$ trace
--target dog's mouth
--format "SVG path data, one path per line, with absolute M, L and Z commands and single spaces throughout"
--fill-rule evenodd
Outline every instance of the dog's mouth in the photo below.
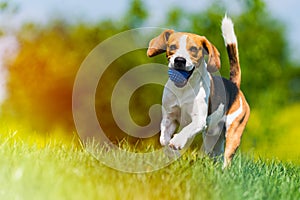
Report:
M 174 82 L 175 86 L 181 88 L 185 86 L 187 84 L 188 80 L 192 74 L 194 70 L 194 67 L 193 69 L 189 71 L 176 69 L 170 68 L 169 67 L 168 73 L 170 80 Z

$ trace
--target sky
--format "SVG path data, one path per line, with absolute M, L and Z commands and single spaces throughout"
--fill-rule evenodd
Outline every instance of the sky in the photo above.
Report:
M 109 0 L 107 1 L 101 0 L 25 0 L 9 0 L 19 6 L 19 10 L 17 16 L 13 16 L 7 21 L 7 17 L 0 19 L 0 26 L 17 26 L 27 21 L 34 21 L 40 23 L 45 23 L 54 17 L 62 17 L 74 22 L 82 20 L 90 22 L 95 22 L 104 19 L 117 19 L 123 15 L 124 15 L 129 6 L 129 0 Z M 295 53 L 291 57 L 300 62 L 300 44 L 300 22 L 299 17 L 300 1 L 296 0 L 274 1 L 276 0 L 265 0 L 271 15 L 281 20 L 287 26 L 287 35 L 291 50 Z M 150 20 L 147 24 L 147 26 L 160 26 L 160 20 L 165 17 L 168 9 L 174 5 L 188 11 L 194 12 L 206 8 L 210 1 L 208 0 L 187 0 L 183 1 L 177 0 L 143 0 L 150 12 Z M 236 2 L 242 0 L 224 0 L 228 6 L 228 14 L 234 13 L 238 13 L 239 9 Z

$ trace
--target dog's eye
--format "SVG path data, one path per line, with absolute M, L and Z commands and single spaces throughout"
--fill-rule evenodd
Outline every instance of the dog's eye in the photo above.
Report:
M 173 51 L 177 49 L 176 45 L 170 45 L 169 48 L 170 51 Z
M 198 52 L 198 48 L 194 46 L 192 46 L 192 48 L 191 46 L 189 50 L 194 53 L 197 53 Z

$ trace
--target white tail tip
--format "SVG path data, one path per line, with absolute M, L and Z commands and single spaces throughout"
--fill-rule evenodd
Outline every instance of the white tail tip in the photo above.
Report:
M 222 21 L 222 26 L 221 26 L 223 38 L 224 38 L 225 44 L 226 46 L 230 44 L 237 44 L 237 40 L 236 36 L 234 32 L 234 25 L 231 19 L 225 15 L 225 16 Z

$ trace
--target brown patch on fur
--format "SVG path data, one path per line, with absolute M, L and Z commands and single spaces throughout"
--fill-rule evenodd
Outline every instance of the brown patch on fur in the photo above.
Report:
M 215 46 L 210 43 L 204 36 L 203 39 L 203 46 L 204 48 L 207 52 L 209 57 L 207 65 L 209 73 L 213 73 L 219 70 L 221 66 L 220 55 L 220 54 Z
M 240 98 L 242 94 L 240 90 L 239 93 L 236 97 L 235 100 L 229 109 L 226 114 L 229 115 L 227 114 L 231 114 L 238 110 L 240 107 Z M 244 100 L 242 97 L 242 101 Z
M 150 41 L 149 46 L 147 51 L 147 55 L 148 57 L 152 57 L 165 52 L 166 50 L 167 40 L 168 42 L 169 37 L 173 32 L 174 34 L 174 30 L 164 30 L 160 35 L 155 38 L 154 38 Z

